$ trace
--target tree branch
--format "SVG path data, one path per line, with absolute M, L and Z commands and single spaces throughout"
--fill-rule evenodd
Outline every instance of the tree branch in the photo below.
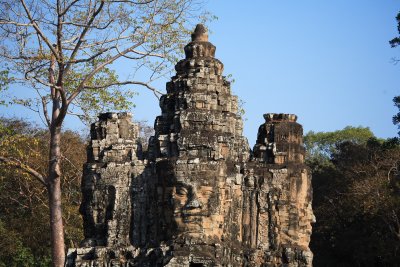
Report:
M 57 40 L 57 49 L 59 56 L 60 61 L 59 64 L 60 65 L 59 68 L 60 73 L 59 77 L 59 81 L 61 81 L 63 76 L 62 74 L 63 68 L 63 57 L 62 38 L 63 34 L 62 29 L 63 31 L 62 19 L 62 15 L 60 15 L 61 11 L 61 7 L 60 0 L 57 0 L 57 15 L 58 13 L 57 22 L 57 30 L 56 34 Z M 61 61 L 61 65 L 60 63 Z
M 64 11 L 63 11 L 58 15 L 63 16 L 64 16 L 73 5 L 79 1 L 80 0 L 76 0 L 72 1 L 67 7 L 65 7 Z
M 0 157 L 0 162 L 3 163 L 13 166 L 31 175 L 43 185 L 46 187 L 48 185 L 45 177 L 35 170 L 27 165 L 23 163 L 19 160 L 14 158 L 9 158 L 1 156 Z
M 131 37 L 129 36 L 121 36 L 107 40 L 104 40 L 96 42 L 86 45 L 81 45 L 80 48 L 83 49 L 91 48 L 99 45 L 103 45 L 111 43 L 116 41 L 128 39 Z M 69 40 L 63 42 L 65 43 L 70 43 L 79 38 L 77 37 L 75 37 Z M 64 47 L 65 50 L 73 50 L 76 48 L 74 47 Z
M 70 61 L 73 61 L 82 43 L 85 36 L 89 29 L 95 18 L 101 11 L 105 3 L 103 0 L 102 0 L 99 7 L 93 14 L 90 18 L 86 26 L 83 30 L 73 51 L 71 54 L 70 59 Z M 70 63 L 66 65 L 65 70 L 65 74 L 66 76 L 70 68 L 71 64 Z
M 104 62 L 98 66 L 83 79 L 79 85 L 74 93 L 72 93 L 68 99 L 68 104 L 70 104 L 76 97 L 85 87 L 86 82 L 90 80 L 95 74 L 109 64 L 113 62 L 117 59 L 130 52 L 136 48 L 143 44 L 144 40 L 126 49 L 122 52 L 115 55 L 108 60 Z
M 159 96 L 163 94 L 163 93 L 159 91 L 155 88 L 151 86 L 147 83 L 138 81 L 127 81 L 123 82 L 119 82 L 111 83 L 105 85 L 99 86 L 86 86 L 83 88 L 88 89 L 101 89 L 106 88 L 112 86 L 119 86 L 131 84 L 144 86 L 145 87 L 153 92 L 155 96 L 159 99 Z
M 164 59 L 165 57 L 165 55 L 163 54 L 157 54 L 149 52 L 144 52 L 136 50 L 133 50 L 130 52 L 140 55 L 140 57 L 132 57 L 125 54 L 125 55 L 122 56 L 129 59 L 131 59 L 135 60 L 144 58 L 148 56 L 161 58 Z M 116 48 L 119 53 L 120 53 L 117 47 Z
M 82 24 L 71 22 L 62 22 L 62 24 L 66 25 L 70 25 L 78 27 L 88 27 L 89 29 L 93 29 L 102 30 L 106 29 L 110 24 L 114 22 L 114 20 L 110 19 L 110 21 L 104 26 L 89 26 L 86 24 Z
M 52 52 L 57 58 L 58 60 L 58 54 L 54 47 L 53 46 L 44 34 L 40 28 L 34 20 L 29 11 L 26 5 L 24 0 L 20 0 L 22 4 L 28 18 L 32 24 L 33 27 L 36 31 L 44 41 Z
M 80 59 L 69 61 L 68 60 L 67 64 L 78 63 L 82 63 L 91 61 L 97 57 L 108 51 L 116 48 L 117 47 L 113 46 L 105 49 L 103 49 L 99 52 L 93 55 L 88 58 Z
M 59 88 L 59 89 L 56 88 L 61 98 L 62 105 L 61 106 L 59 115 L 56 119 L 55 124 L 59 126 L 61 126 L 62 122 L 64 119 L 67 113 L 69 104 L 64 89 Z
M 155 1 L 156 0 L 151 0 L 147 1 L 139 2 L 127 0 L 114 0 L 111 2 L 116 3 L 129 3 L 137 5 L 143 5 L 151 3 Z
M 11 21 L 3 19 L 0 19 L 0 25 L 9 25 L 22 26 L 24 27 L 29 26 L 33 26 L 33 23 L 20 23 L 15 21 Z
M 43 112 L 45 119 L 46 122 L 49 129 L 51 122 L 51 120 L 50 120 L 47 108 L 47 104 L 46 99 L 44 96 L 41 96 L 41 100 Z

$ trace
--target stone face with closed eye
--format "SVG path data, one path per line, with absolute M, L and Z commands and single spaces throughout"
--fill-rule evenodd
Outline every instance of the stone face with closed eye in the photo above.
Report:
M 238 98 L 231 93 L 230 82 L 222 75 L 223 65 L 215 56 L 216 48 L 209 42 L 206 27 L 197 24 L 190 43 L 185 48 L 185 57 L 175 65 L 176 73 L 167 84 L 167 93 L 160 98 L 161 115 L 155 119 L 155 134 L 150 138 L 147 151 L 143 151 L 138 139 L 138 126 L 131 122 L 132 115 L 128 113 L 107 113 L 99 115 L 99 121 L 92 125 L 91 140 L 88 150 L 88 161 L 85 165 L 82 186 L 83 197 L 80 210 L 83 216 L 85 239 L 79 249 L 70 249 L 68 253 L 67 266 L 165 266 L 173 267 L 250 266 L 273 266 L 306 267 L 312 266 L 312 253 L 309 248 L 311 225 L 315 220 L 311 205 L 312 199 L 311 176 L 308 169 L 304 164 L 304 149 L 302 143 L 303 130 L 295 114 L 275 113 L 264 113 L 265 122 L 260 125 L 256 143 L 251 151 L 247 140 L 243 135 L 243 122 L 240 116 Z

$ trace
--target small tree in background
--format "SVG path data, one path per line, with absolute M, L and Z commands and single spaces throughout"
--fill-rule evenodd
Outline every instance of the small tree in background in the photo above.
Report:
M 326 165 L 330 165 L 332 164 L 330 160 L 333 154 L 337 152 L 339 144 L 345 142 L 351 142 L 357 144 L 364 144 L 371 138 L 375 136 L 368 127 L 358 127 L 348 126 L 343 129 L 331 132 L 317 132 L 311 131 L 307 133 L 304 137 L 304 145 L 306 149 L 306 164 L 310 166 L 314 171 L 318 170 L 314 168 L 318 168 Z
M 399 110 L 399 112 L 395 115 L 393 117 L 393 123 L 398 126 L 399 131 L 400 129 L 400 96 L 397 96 L 393 98 L 393 101 L 395 105 Z M 400 130 L 398 133 L 399 137 L 400 135 Z
M 109 109 L 114 110 L 127 109 L 134 104 L 131 101 L 132 91 L 121 90 L 123 85 L 138 85 L 159 93 L 150 83 L 166 72 L 187 39 L 187 33 L 194 26 L 187 23 L 192 19 L 199 20 L 200 5 L 194 0 L 56 0 L 52 1 L 40 0 L 10 0 L 0 2 L 0 57 L 2 74 L 8 78 L 2 84 L 10 84 L 9 89 L 0 85 L 0 90 L 4 92 L 3 101 L 9 104 L 19 104 L 39 114 L 47 127 L 49 140 L 47 168 L 40 171 L 28 164 L 24 157 L 19 158 L 3 153 L 0 157 L 0 162 L 13 166 L 31 175 L 47 189 L 50 218 L 52 253 L 53 266 L 64 266 L 65 256 L 64 233 L 61 204 L 62 163 L 63 157 L 60 149 L 62 136 L 61 131 L 65 118 L 69 113 L 87 121 L 101 110 Z M 133 62 L 126 66 L 133 69 L 132 75 L 120 78 L 111 66 L 118 61 L 122 63 Z M 136 72 L 147 69 L 148 79 L 137 79 Z M 8 100 L 4 101 L 4 96 L 8 96 Z
M 33 266 L 40 267 L 49 266 L 51 259 L 48 205 L 46 189 L 36 180 L 32 176 L 21 170 L 12 168 L 0 168 L 0 266 Z M 61 151 L 63 158 L 61 169 L 63 176 L 62 193 L 64 228 L 66 243 L 72 246 L 77 246 L 83 237 L 82 224 L 82 219 L 78 211 L 80 202 L 80 188 L 82 172 L 82 163 L 86 157 L 85 151 L 86 142 L 79 134 L 66 130 L 62 135 Z M 0 118 L 0 155 L 17 158 L 23 162 L 32 166 L 39 172 L 45 172 L 47 167 L 48 145 L 49 132 L 43 128 L 23 120 Z
M 395 96 L 393 99 L 393 101 L 395 105 L 399 110 L 399 112 L 395 115 L 393 117 L 393 123 L 398 126 L 399 131 L 400 129 L 400 94 L 399 96 Z M 390 41 L 389 42 L 392 48 L 399 46 L 397 45 L 400 45 L 400 36 L 396 37 Z M 398 24 L 397 28 L 400 35 L 400 12 L 399 12 L 396 17 Z M 396 59 L 393 61 L 397 64 L 399 60 L 397 59 Z M 398 133 L 400 137 L 400 130 Z
M 400 36 L 396 37 L 389 41 L 389 42 L 392 47 L 397 47 L 400 43 Z M 398 23 L 398 27 L 397 28 L 400 35 L 400 12 L 399 12 L 396 17 L 396 19 Z

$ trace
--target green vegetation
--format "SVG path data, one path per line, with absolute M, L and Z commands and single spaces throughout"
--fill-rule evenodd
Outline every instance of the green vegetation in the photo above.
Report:
M 191 21 L 201 22 L 210 18 L 202 12 L 201 3 L 196 0 L 127 1 L 83 0 L 79 1 L 63 0 L 56 1 L 34 0 L 9 0 L 0 2 L 0 84 L 1 104 L 18 104 L 38 114 L 47 127 L 47 152 L 40 154 L 45 164 L 39 168 L 31 164 L 23 149 L 18 148 L 7 151 L 0 156 L 0 163 L 18 169 L 38 182 L 47 190 L 52 252 L 52 265 L 59 267 L 63 267 L 65 259 L 65 242 L 64 233 L 68 232 L 63 223 L 62 197 L 68 177 L 62 170 L 64 158 L 61 151 L 62 144 L 66 141 L 62 131 L 65 118 L 72 115 L 77 116 L 83 121 L 88 122 L 101 111 L 128 109 L 133 106 L 132 97 L 132 86 L 144 88 L 152 91 L 156 96 L 160 93 L 152 85 L 153 81 L 168 73 L 185 43 L 187 34 L 192 28 Z M 133 72 L 121 77 L 116 74 L 112 66 L 118 62 L 126 63 L 128 60 Z M 18 90 L 26 90 L 22 95 Z M 33 139 L 32 147 L 36 145 Z
M 399 110 L 399 112 L 393 116 L 393 123 L 398 126 L 399 131 L 400 129 L 400 96 L 397 96 L 393 98 L 393 101 L 395 105 Z M 398 133 L 399 137 L 400 135 L 400 130 Z
M 47 203 L 47 192 L 40 181 L 20 169 L 16 169 L 12 168 L 0 168 L 0 266 L 50 266 L 51 259 L 48 204 Z M 82 164 L 85 160 L 85 141 L 76 133 L 68 131 L 61 134 L 64 141 L 61 147 L 61 153 L 64 160 L 61 167 L 64 174 L 63 187 L 63 217 L 65 224 L 66 243 L 70 246 L 77 246 L 83 238 L 81 217 L 78 211 L 80 202 L 80 184 L 82 172 Z M 0 120 L 0 156 L 6 155 L 11 158 L 19 158 L 22 164 L 33 166 L 39 171 L 45 171 L 48 151 L 48 131 L 18 119 L 4 119 Z
M 400 36 L 398 36 L 389 41 L 390 45 L 393 47 L 398 47 L 396 46 L 400 45 Z M 399 12 L 396 17 L 396 18 L 398 25 L 397 30 L 398 28 L 399 35 L 400 33 L 400 12 Z
M 396 125 L 398 125 L 398 129 L 400 130 L 400 95 L 399 96 L 395 96 L 393 99 L 394 104 L 399 110 L 399 112 L 393 116 L 393 123 Z M 389 42 L 392 47 L 396 47 L 400 45 L 400 36 L 396 37 L 390 41 Z M 398 24 L 398 26 L 397 28 L 400 35 L 400 11 L 397 15 L 396 19 Z M 394 59 L 396 65 L 400 60 L 399 59 Z M 400 131 L 398 133 L 400 137 Z
M 338 151 L 337 148 L 337 144 L 343 142 L 351 142 L 357 144 L 365 144 L 368 140 L 374 136 L 370 129 L 366 127 L 356 127 L 348 126 L 343 129 L 332 132 L 315 132 L 311 131 L 307 133 L 304 137 L 304 145 L 306 149 L 306 158 L 308 165 L 317 167 L 318 166 L 328 165 L 331 164 L 330 159 L 331 155 Z
M 85 140 L 75 132 L 61 130 L 65 116 L 69 114 L 76 115 L 88 123 L 98 111 L 128 109 L 133 105 L 131 101 L 132 91 L 125 91 L 120 87 L 126 85 L 142 86 L 157 93 L 150 83 L 167 71 L 168 63 L 175 61 L 175 51 L 181 50 L 187 31 L 186 19 L 194 16 L 189 12 L 191 1 L 161 1 L 166 6 L 152 7 L 153 0 L 137 6 L 124 6 L 121 1 L 88 1 L 78 6 L 76 1 L 57 1 L 63 4 L 49 8 L 48 2 L 42 0 L 28 8 L 24 1 L 11 1 L 0 2 L 0 13 L 7 18 L 0 28 L 1 35 L 0 104 L 19 104 L 41 114 L 47 128 L 42 128 L 17 119 L 0 119 L 0 245 L 0 266 L 50 266 L 52 241 L 49 210 L 54 203 L 48 196 L 57 195 L 49 188 L 62 187 L 63 212 L 54 210 L 62 217 L 65 224 L 56 226 L 65 236 L 61 242 L 75 247 L 83 237 L 81 218 L 79 214 L 81 167 L 85 159 Z M 306 161 L 313 173 L 314 211 L 317 219 L 312 236 L 311 248 L 315 256 L 314 266 L 394 266 L 400 262 L 400 142 L 398 138 L 378 140 L 368 128 L 350 126 L 334 132 L 310 132 L 303 138 L 307 151 Z M 121 80 L 110 66 L 116 60 L 124 57 L 135 62 L 138 70 L 145 67 L 152 71 L 148 81 Z M 22 84 L 37 94 L 36 98 L 19 97 L 13 94 L 9 84 Z M 55 266 L 64 266 L 64 245 L 57 247 L 59 253 L 53 251 L 53 262 Z M 146 140 L 152 129 L 144 125 L 142 138 Z M 393 115 L 393 124 L 400 126 L 400 112 Z M 395 37 L 390 43 L 392 47 L 400 46 L 400 37 Z M 393 102 L 400 111 L 400 96 L 395 96 Z M 396 17 L 400 34 L 400 12 Z M 162 15 L 153 23 L 155 14 Z M 14 76 L 10 77 L 10 68 Z M 130 12 L 136 7 L 137 12 Z
M 400 182 L 399 178 L 400 152 L 400 141 L 396 138 L 384 140 L 379 140 L 374 137 L 368 128 L 362 128 L 346 127 L 345 129 L 333 132 L 318 133 L 310 132 L 305 136 L 306 146 L 310 148 L 310 152 L 307 157 L 307 163 L 312 170 L 314 195 L 313 208 L 317 221 L 313 228 L 311 248 L 315 256 L 314 261 L 314 266 L 394 266 L 393 264 L 400 261 L 400 256 L 398 252 L 400 248 Z
M 303 138 L 307 151 L 306 161 L 312 170 L 313 176 L 312 184 L 314 192 L 313 207 L 317 221 L 313 228 L 313 232 L 310 245 L 314 255 L 314 266 L 398 266 L 400 259 L 400 138 L 390 138 L 386 140 L 377 140 L 368 128 L 356 127 L 346 127 L 345 129 L 333 132 L 309 133 Z M 400 46 L 400 36 L 389 41 L 392 47 Z M 400 128 L 400 112 L 393 116 L 393 123 Z M 392 99 L 396 107 L 400 110 L 400 96 L 396 96 Z M 397 16 L 398 30 L 400 34 L 400 12 Z M 395 64 L 400 61 L 395 58 Z

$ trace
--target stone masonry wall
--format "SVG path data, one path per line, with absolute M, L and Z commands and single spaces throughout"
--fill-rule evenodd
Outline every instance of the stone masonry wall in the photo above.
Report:
M 160 98 L 161 115 L 155 119 L 155 135 L 150 139 L 147 157 L 143 159 L 138 137 L 138 130 L 129 113 L 107 113 L 99 115 L 99 121 L 91 126 L 91 142 L 88 148 L 88 161 L 84 167 L 81 211 L 84 221 L 85 238 L 80 248 L 68 250 L 67 266 L 167 266 L 171 267 L 252 266 L 312 266 L 312 254 L 308 246 L 311 233 L 311 224 L 314 220 L 311 205 L 312 196 L 311 179 L 308 168 L 304 164 L 304 149 L 302 143 L 302 128 L 294 114 L 264 114 L 265 123 L 260 126 L 256 143 L 252 153 L 242 133 L 243 123 L 238 113 L 238 98 L 231 94 L 230 84 L 222 75 L 224 66 L 215 56 L 216 47 L 208 41 L 207 30 L 199 24 L 192 35 L 192 40 L 185 48 L 185 58 L 176 64 L 176 74 L 167 85 L 167 93 Z

